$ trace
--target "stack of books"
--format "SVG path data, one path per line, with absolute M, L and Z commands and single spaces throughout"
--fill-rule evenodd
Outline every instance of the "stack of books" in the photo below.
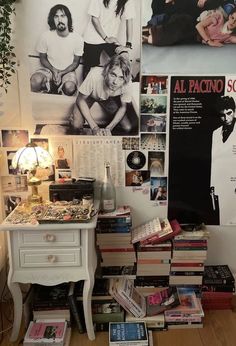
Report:
M 157 331 L 162 331 L 167 330 L 167 325 L 165 321 L 164 313 L 160 313 L 156 315 L 150 316 L 146 316 L 142 318 L 137 318 L 132 315 L 133 314 L 127 313 L 126 312 L 125 321 L 128 322 L 145 322 L 148 329 L 148 330 Z
M 202 230 L 190 231 L 186 231 L 182 230 L 180 234 L 174 237 L 173 242 L 173 250 L 171 263 L 170 278 L 169 284 L 171 285 L 183 286 L 188 285 L 195 286 L 197 294 L 202 284 L 202 281 L 204 269 L 204 264 L 207 257 L 207 244 L 209 236 L 209 232 L 204 229 Z
M 99 213 L 96 230 L 96 238 L 101 260 L 100 263 L 100 273 L 102 277 L 109 277 L 119 275 L 136 275 L 136 256 L 134 247 L 131 241 L 131 224 L 132 226 L 131 210 L 129 206 L 123 206 L 117 208 L 114 212 L 108 213 Z
M 196 297 L 194 290 L 184 287 L 186 288 L 177 288 L 178 296 L 180 301 L 179 305 L 164 312 L 165 318 L 166 324 L 167 322 L 168 329 L 189 328 L 203 328 L 203 323 L 204 311 L 203 311 L 200 299 Z
M 153 293 L 156 291 L 156 288 L 169 286 L 170 260 L 171 260 L 172 244 L 170 240 L 171 239 L 180 232 L 181 228 L 176 220 L 169 222 L 167 218 L 162 219 L 156 218 L 142 225 L 132 229 L 132 243 L 136 245 L 137 253 L 137 277 L 135 281 L 135 286 L 140 290 L 146 291 L 148 286 L 150 288 L 149 293 L 151 293 L 151 288 Z
M 102 300 L 95 301 L 94 299 L 92 302 L 92 316 L 94 328 L 95 331 L 108 331 L 109 329 L 109 323 L 112 322 L 124 322 L 125 318 L 125 314 L 124 310 L 120 305 L 118 302 L 113 299 L 109 301 L 107 300 L 102 301 Z
M 202 292 L 202 304 L 204 309 L 233 309 L 232 301 L 233 295 L 235 291 L 235 280 L 230 269 L 228 265 L 206 265 L 204 270 Z
M 124 310 L 114 299 L 109 292 L 110 280 L 103 278 L 96 278 L 92 294 L 92 314 L 94 330 L 97 332 L 100 331 L 109 331 L 109 322 L 121 322 L 125 320 Z M 83 294 L 83 286 L 85 282 L 81 281 L 76 284 L 75 290 L 75 294 L 77 306 L 77 309 L 82 320 L 84 329 L 85 329 L 84 323 L 82 298 Z
M 48 320 L 53 321 L 59 319 L 65 319 L 70 327 L 73 323 L 81 334 L 85 331 L 83 320 L 78 311 L 75 297 L 74 292 L 75 285 L 74 281 L 69 283 L 65 283 L 53 286 L 44 286 L 36 284 L 33 285 L 33 300 L 32 304 L 33 312 L 33 320 L 41 320 L 39 321 Z
M 33 320 L 44 319 L 66 319 L 69 323 L 70 319 L 70 306 L 68 297 L 70 293 L 70 283 L 64 283 L 59 285 L 51 286 L 45 286 L 37 284 L 32 284 L 33 296 L 33 300 L 32 304 L 33 312 Z
M 68 326 L 66 319 L 56 319 L 54 320 L 39 320 L 31 321 L 29 325 L 23 341 L 23 346 L 29 346 L 48 345 L 65 346 L 69 346 L 70 344 L 71 330 Z
M 142 245 L 140 242 L 137 247 L 137 276 L 169 276 L 170 268 L 170 264 L 172 248 L 172 243 L 169 241 L 158 244 L 150 244 Z
M 140 318 L 142 319 L 147 316 L 154 316 L 158 314 L 163 313 L 164 311 L 180 304 L 177 292 L 175 288 L 166 288 L 159 292 L 156 292 L 147 296 L 145 296 L 136 289 L 132 281 L 126 278 L 122 278 L 120 279 L 111 279 L 110 293 L 114 298 L 128 313 L 132 315 L 136 318 Z

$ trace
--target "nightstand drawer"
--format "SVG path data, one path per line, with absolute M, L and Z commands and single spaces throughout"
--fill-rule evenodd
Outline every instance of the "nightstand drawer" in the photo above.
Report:
M 49 231 L 18 231 L 18 239 L 20 247 L 41 247 L 53 246 L 80 246 L 80 230 L 65 230 L 67 229 L 60 231 L 47 230 Z
M 36 268 L 39 267 L 61 267 L 68 266 L 66 267 L 75 266 L 82 266 L 81 257 L 81 248 L 65 249 L 58 249 L 52 248 L 54 249 L 33 249 L 35 250 L 21 249 L 20 252 L 20 267 Z

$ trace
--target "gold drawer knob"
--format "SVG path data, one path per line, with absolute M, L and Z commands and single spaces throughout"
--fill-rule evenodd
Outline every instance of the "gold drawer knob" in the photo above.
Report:
M 54 242 L 56 240 L 56 236 L 53 234 L 48 234 L 44 235 L 44 240 L 48 242 Z
M 56 262 L 56 256 L 54 255 L 50 255 L 48 256 L 48 260 L 51 264 L 52 263 Z

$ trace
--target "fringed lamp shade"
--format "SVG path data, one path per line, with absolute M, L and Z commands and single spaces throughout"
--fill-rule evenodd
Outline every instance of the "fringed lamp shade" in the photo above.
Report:
M 41 180 L 36 177 L 35 175 L 37 167 L 43 168 L 47 168 L 51 166 L 53 162 L 53 160 L 49 152 L 33 143 L 29 143 L 24 147 L 19 149 L 16 153 L 12 160 L 12 167 L 24 171 L 29 171 L 33 175 L 29 178 L 28 183 L 29 186 L 32 186 L 32 194 L 29 198 L 30 202 L 41 202 L 42 198 L 38 194 L 38 190 L 37 186 L 41 184 Z

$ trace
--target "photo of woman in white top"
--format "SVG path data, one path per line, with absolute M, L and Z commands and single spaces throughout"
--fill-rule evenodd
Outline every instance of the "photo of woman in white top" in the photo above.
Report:
M 135 11 L 134 0 L 91 0 L 88 10 L 88 13 L 91 17 L 84 33 L 84 39 L 85 43 L 84 50 L 84 68 L 83 77 L 85 78 L 91 67 L 98 66 L 100 65 L 100 58 L 102 51 L 105 51 L 110 57 L 117 53 L 117 49 L 122 50 L 132 49 L 133 31 L 133 19 L 135 16 Z M 125 21 L 126 42 L 122 42 L 119 38 L 119 33 L 123 21 Z

